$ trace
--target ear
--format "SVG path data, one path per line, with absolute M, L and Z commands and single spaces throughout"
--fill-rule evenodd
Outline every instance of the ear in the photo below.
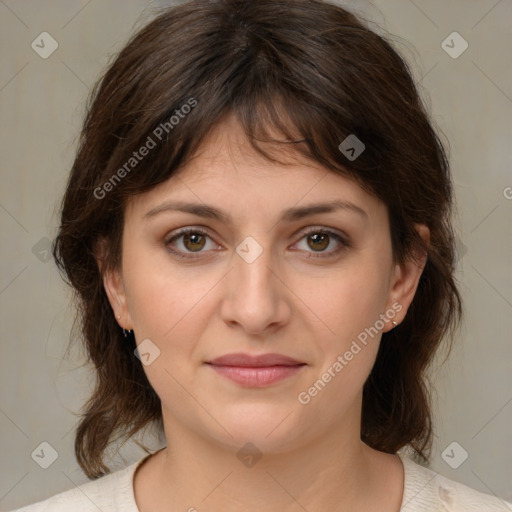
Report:
M 390 285 L 390 289 L 387 307 L 394 309 L 397 313 L 394 320 L 398 325 L 402 322 L 406 315 L 408 309 L 414 298 L 419 282 L 421 276 L 427 261 L 428 253 L 420 248 L 415 251 L 414 255 L 402 264 L 396 263 Z M 428 249 L 430 241 L 430 230 L 425 224 L 416 224 L 415 228 Z M 387 328 L 382 331 L 384 332 L 391 330 L 394 326 L 393 325 Z M 398 303 L 401 307 L 399 310 L 396 306 Z M 395 307 L 392 307 L 394 303 Z
M 120 327 L 128 330 L 132 330 L 132 321 L 128 310 L 124 285 L 121 269 L 108 270 L 104 270 L 104 263 L 108 242 L 104 239 L 100 239 L 97 244 L 94 253 L 103 281 L 104 288 L 115 317 Z

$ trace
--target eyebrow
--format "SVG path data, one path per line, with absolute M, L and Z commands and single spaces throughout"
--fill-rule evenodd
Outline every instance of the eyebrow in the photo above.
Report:
M 232 218 L 228 213 L 210 205 L 197 203 L 190 203 L 179 201 L 167 201 L 152 209 L 143 215 L 143 219 L 150 219 L 163 212 L 174 211 L 178 211 L 193 214 L 202 217 L 218 220 L 226 224 L 232 224 Z M 368 215 L 366 211 L 353 203 L 342 200 L 335 200 L 325 203 L 315 203 L 299 207 L 295 207 L 285 210 L 282 214 L 280 221 L 293 222 L 312 215 L 324 213 L 330 213 L 341 210 L 355 213 L 367 219 Z

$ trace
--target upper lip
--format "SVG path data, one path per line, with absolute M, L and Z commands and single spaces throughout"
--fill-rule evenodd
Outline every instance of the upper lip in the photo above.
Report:
M 284 355 L 272 353 L 270 353 L 259 355 L 252 355 L 241 353 L 233 353 L 218 357 L 206 363 L 221 366 L 246 367 L 259 367 L 282 366 L 291 366 L 305 364 L 305 363 Z

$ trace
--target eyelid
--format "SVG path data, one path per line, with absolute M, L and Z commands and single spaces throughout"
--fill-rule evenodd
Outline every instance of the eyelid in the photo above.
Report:
M 301 236 L 293 245 L 297 245 L 305 237 L 313 233 L 322 233 L 335 238 L 341 244 L 341 248 L 329 251 L 310 252 L 307 258 L 327 258 L 336 256 L 343 249 L 350 246 L 349 238 L 345 233 L 323 226 L 311 226 L 298 231 L 293 236 Z M 169 249 L 171 242 L 189 233 L 200 234 L 209 238 L 212 242 L 217 243 L 210 234 L 207 228 L 200 226 L 188 226 L 179 229 L 165 237 L 164 243 L 170 252 L 181 258 L 190 260 L 202 257 L 201 255 L 210 251 L 184 252 L 179 250 Z
M 302 237 L 309 234 L 319 232 L 338 236 L 342 239 L 348 244 L 349 237 L 343 231 L 325 226 L 318 225 L 309 227 L 304 230 L 300 230 L 296 233 L 302 235 Z
M 212 238 L 210 234 L 206 228 L 201 226 L 185 226 L 187 227 L 179 228 L 171 232 L 165 236 L 165 242 L 167 243 L 181 236 L 191 232 L 200 234 L 205 235 Z
M 191 252 L 185 252 L 178 250 L 172 249 L 170 248 L 171 242 L 176 240 L 189 233 L 200 234 L 208 238 L 213 242 L 216 243 L 215 241 L 207 229 L 203 227 L 191 226 L 186 226 L 188 227 L 181 228 L 174 232 L 172 232 L 164 238 L 164 244 L 170 252 L 184 259 L 194 259 L 200 257 L 202 253 L 208 251 L 198 251 L 197 253 Z M 184 256 L 185 253 L 188 256 Z
M 337 257 L 341 251 L 351 246 L 350 238 L 344 233 L 334 229 L 322 226 L 312 226 L 304 230 L 300 231 L 300 237 L 294 245 L 296 245 L 309 235 L 315 233 L 327 234 L 330 238 L 335 238 L 341 246 L 336 249 L 328 251 L 306 251 L 307 255 L 306 258 L 313 259 L 327 259 Z

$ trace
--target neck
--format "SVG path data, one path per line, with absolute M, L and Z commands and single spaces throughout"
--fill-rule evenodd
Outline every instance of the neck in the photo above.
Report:
M 309 444 L 278 453 L 252 453 L 225 446 L 197 434 L 168 418 L 165 422 L 166 438 L 172 441 L 167 448 L 156 455 L 136 487 L 137 502 L 141 511 L 187 510 L 191 512 L 204 510 L 228 512 L 242 510 L 263 512 L 309 510 L 335 510 L 341 512 L 377 511 L 392 512 L 399 510 L 403 492 L 403 476 L 401 463 L 396 456 L 384 454 L 373 450 L 359 440 L 359 425 L 351 425 L 342 433 L 335 429 L 331 435 L 325 434 Z M 395 492 L 387 486 L 394 475 Z

